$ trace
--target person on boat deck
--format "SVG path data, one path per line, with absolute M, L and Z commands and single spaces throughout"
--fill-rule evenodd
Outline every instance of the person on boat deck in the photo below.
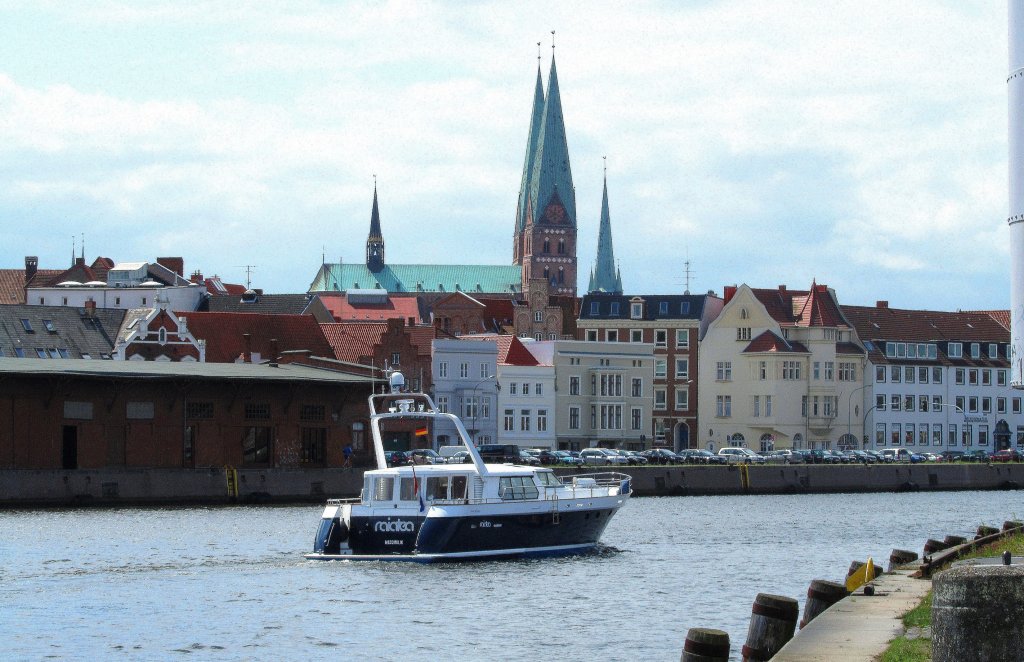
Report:
M 344 460 L 343 467 L 348 468 L 352 468 L 352 461 L 353 449 L 350 441 L 344 448 L 343 451 Z

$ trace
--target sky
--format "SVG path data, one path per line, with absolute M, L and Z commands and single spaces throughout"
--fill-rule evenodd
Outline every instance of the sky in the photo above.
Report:
M 0 268 L 21 268 L 26 255 L 39 255 L 41 268 L 65 268 L 84 237 L 86 260 L 138 261 L 179 255 L 192 270 L 279 293 L 306 292 L 322 261 L 363 261 L 375 175 L 388 263 L 508 265 L 538 60 L 546 83 L 554 44 L 576 196 L 580 293 L 596 257 L 604 159 L 607 170 L 614 247 L 626 294 L 701 293 L 743 283 L 756 287 L 830 285 L 844 304 L 939 310 L 1006 309 L 1010 303 L 1007 204 L 1007 9 L 1004 1 L 856 1 L 406 2 L 65 2 L 0 0 Z

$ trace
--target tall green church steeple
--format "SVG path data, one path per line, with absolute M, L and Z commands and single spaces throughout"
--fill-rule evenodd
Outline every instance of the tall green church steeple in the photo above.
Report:
M 611 230 L 609 207 L 608 200 L 607 176 L 605 172 L 597 254 L 594 268 L 591 272 L 588 293 L 602 292 L 622 295 L 623 290 L 620 273 L 615 264 Z

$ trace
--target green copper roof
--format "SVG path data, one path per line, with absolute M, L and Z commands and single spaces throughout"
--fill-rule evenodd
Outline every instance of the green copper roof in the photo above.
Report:
M 574 189 L 572 179 L 555 62 L 553 56 L 549 77 L 542 124 L 538 136 L 538 142 L 530 189 L 530 202 L 536 215 L 541 215 L 556 194 L 565 209 L 571 225 L 575 227 L 577 222 Z
M 516 224 L 517 231 L 521 231 L 525 227 L 531 182 L 540 130 L 543 119 L 545 99 L 540 68 L 538 63 L 533 110 L 530 124 L 527 148 L 518 202 Z
M 521 291 L 521 267 L 514 265 L 403 265 L 386 264 L 378 273 L 371 272 L 364 263 L 343 264 L 332 263 L 322 265 L 309 288 L 309 293 L 346 291 L 352 289 L 382 289 L 388 292 L 429 292 L 506 293 Z
M 603 192 L 597 256 L 594 269 L 591 273 L 589 292 L 603 292 L 617 294 L 621 294 L 623 290 L 620 275 L 615 266 L 608 200 L 607 178 L 605 177 Z

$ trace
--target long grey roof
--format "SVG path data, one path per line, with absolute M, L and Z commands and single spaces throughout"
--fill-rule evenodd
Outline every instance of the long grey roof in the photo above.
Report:
M 258 294 L 248 298 L 236 295 L 215 296 L 208 299 L 207 306 L 209 312 L 232 312 L 278 314 L 304 314 L 314 297 L 308 294 Z
M 117 309 L 96 309 L 91 316 L 83 309 L 73 307 L 9 304 L 0 306 L 0 356 L 17 357 L 16 349 L 21 349 L 25 358 L 38 358 L 37 350 L 43 350 L 49 359 L 55 351 L 60 355 L 67 353 L 69 359 L 81 359 L 85 354 L 97 359 L 104 355 L 109 357 L 126 311 Z
M 531 183 L 530 200 L 535 218 L 539 217 L 556 195 L 565 209 L 570 224 L 575 227 L 577 222 L 574 187 L 572 177 L 555 61 L 553 56 L 550 70 L 542 124 L 538 137 L 538 143 Z
M 327 384 L 332 383 L 372 383 L 373 379 L 366 376 L 349 374 L 295 363 L 284 364 L 274 367 L 269 364 L 126 361 L 87 361 L 67 359 L 57 359 L 46 361 L 27 361 L 19 359 L 0 358 L 0 375 L 49 376 L 71 375 L 76 377 L 101 379 L 120 378 L 163 380 L 250 380 L 295 382 Z

